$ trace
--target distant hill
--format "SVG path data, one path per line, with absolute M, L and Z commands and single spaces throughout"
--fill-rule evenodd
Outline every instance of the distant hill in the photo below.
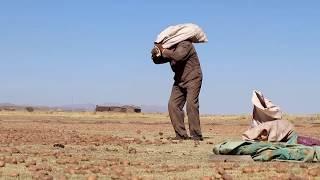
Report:
M 9 103 L 0 103 L 0 109 L 4 109 L 3 110 L 7 109 L 11 109 L 19 111 L 21 110 L 25 110 L 26 107 L 32 107 L 36 110 L 38 110 L 47 111 L 51 109 L 52 108 L 45 106 L 41 106 L 25 105 L 20 105 Z
M 0 103 L 0 107 L 6 107 L 17 106 L 15 104 L 9 103 Z
M 59 106 L 53 107 L 56 108 L 61 109 L 67 111 L 94 111 L 96 105 L 95 104 L 91 104 L 87 103 L 89 104 L 72 104 Z
M 13 108 L 17 110 L 24 110 L 26 106 L 27 107 L 29 106 L 34 108 L 36 110 L 48 111 L 50 110 L 54 111 L 58 110 L 67 111 L 94 111 L 96 106 L 97 105 L 89 103 L 85 104 L 72 104 L 57 106 L 47 106 L 27 105 L 20 105 L 9 103 L 0 103 L 0 109 L 3 108 L 1 109 L 8 107 Z M 163 106 L 155 105 L 137 105 L 142 108 L 142 112 L 149 113 L 163 113 L 167 112 L 167 107 Z M 107 106 L 124 106 L 128 104 L 112 103 L 104 103 L 98 105 Z

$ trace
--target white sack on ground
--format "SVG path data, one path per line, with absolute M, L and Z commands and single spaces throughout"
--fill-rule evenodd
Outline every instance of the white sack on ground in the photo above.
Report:
M 262 123 L 275 120 L 278 120 L 282 118 L 282 113 L 279 106 L 275 105 L 269 100 L 263 96 L 263 94 L 259 91 L 253 91 L 252 100 L 253 106 L 254 104 L 253 113 L 253 118 L 251 126 L 254 127 L 255 127 Z
M 185 40 L 189 39 L 194 43 L 200 43 L 207 42 L 208 40 L 205 33 L 204 32 L 198 25 L 190 23 L 185 23 L 187 24 L 179 24 L 174 26 L 170 26 L 164 30 L 158 35 L 156 40 L 155 43 L 161 43 L 163 48 L 169 48 L 176 44 Z
M 290 122 L 286 120 L 282 120 L 282 113 L 279 106 L 275 105 L 268 99 L 264 97 L 260 91 L 253 91 L 252 99 L 253 107 L 254 105 L 253 112 L 253 117 L 250 129 L 243 133 L 242 138 L 244 140 L 263 140 L 271 142 L 275 142 L 286 141 L 291 138 L 291 136 L 295 134 L 294 131 L 294 126 Z
M 242 138 L 244 140 L 260 140 L 261 135 L 263 131 L 266 131 L 266 139 L 263 139 L 270 142 L 275 142 L 286 141 L 290 139 L 293 134 L 294 130 L 294 127 L 289 121 L 285 120 L 275 120 L 273 121 L 265 122 L 255 127 L 250 129 L 243 133 Z

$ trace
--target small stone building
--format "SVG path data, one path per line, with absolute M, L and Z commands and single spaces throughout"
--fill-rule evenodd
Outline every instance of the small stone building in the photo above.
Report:
M 124 106 L 102 106 L 96 105 L 95 111 L 98 112 L 115 112 L 132 113 L 141 113 L 141 108 L 136 106 L 126 106 L 128 105 Z

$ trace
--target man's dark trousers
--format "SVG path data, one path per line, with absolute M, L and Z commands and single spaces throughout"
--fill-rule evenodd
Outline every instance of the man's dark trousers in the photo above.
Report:
M 180 87 L 179 83 L 175 82 L 172 88 L 170 99 L 168 104 L 169 114 L 171 121 L 177 137 L 185 138 L 188 137 L 184 122 L 184 113 L 183 108 L 186 102 L 186 107 L 188 119 L 190 135 L 194 138 L 202 137 L 200 124 L 199 113 L 199 95 L 201 87 L 202 81 L 202 76 L 200 76 L 195 79 L 191 80 L 184 85 Z

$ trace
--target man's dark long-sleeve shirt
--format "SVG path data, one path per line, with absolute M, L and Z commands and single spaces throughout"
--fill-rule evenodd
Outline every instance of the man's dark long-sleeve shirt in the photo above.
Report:
M 164 49 L 161 57 L 154 57 L 152 58 L 155 64 L 161 64 L 169 62 L 173 71 L 175 74 L 174 79 L 176 83 L 180 84 L 184 84 L 191 80 L 199 78 L 202 78 L 202 73 L 198 56 L 196 51 L 191 41 L 182 41 L 175 46 L 169 49 Z

